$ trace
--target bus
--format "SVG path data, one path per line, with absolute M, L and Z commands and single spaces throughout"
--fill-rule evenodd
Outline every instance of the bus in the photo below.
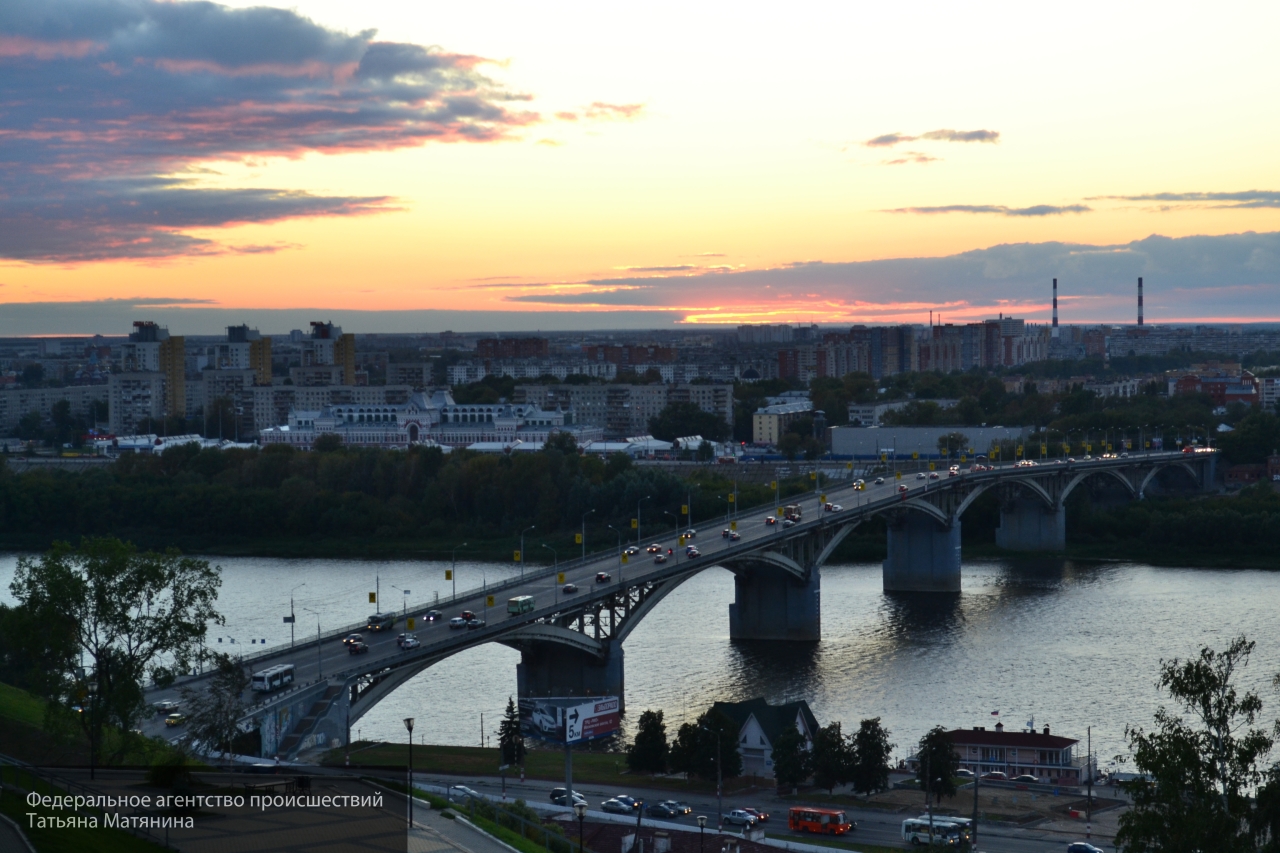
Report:
M 797 504 L 798 505 L 789 505 L 785 507 L 784 517 L 794 522 L 800 522 L 802 515 L 802 506 Z
M 788 825 L 790 830 L 827 834 L 843 834 L 857 826 L 847 819 L 845 813 L 840 810 L 812 807 L 793 807 L 789 810 Z
M 532 612 L 535 608 L 535 601 L 533 596 L 525 595 L 509 598 L 507 605 L 507 612 L 509 617 L 517 616 L 525 613 Z
M 294 681 L 294 664 L 282 664 L 263 670 L 252 675 L 251 685 L 253 690 L 260 693 L 268 693 L 290 684 Z
M 935 816 L 934 819 L 935 826 L 940 820 L 945 822 L 954 824 L 959 828 L 962 841 L 972 844 L 973 832 L 972 826 L 973 822 L 970 818 L 961 817 L 950 815 L 945 816 Z M 918 817 L 917 819 L 923 821 L 927 824 L 929 815 L 925 814 Z
M 393 614 L 387 614 L 379 612 L 369 616 L 367 620 L 367 630 L 374 631 L 391 630 L 394 626 L 395 622 Z
M 903 820 L 901 831 L 902 840 L 909 842 L 913 845 L 928 844 L 951 847 L 959 847 L 962 842 L 962 831 L 960 825 L 941 818 L 934 818 L 931 827 L 930 822 L 927 818 L 923 820 L 917 818 Z

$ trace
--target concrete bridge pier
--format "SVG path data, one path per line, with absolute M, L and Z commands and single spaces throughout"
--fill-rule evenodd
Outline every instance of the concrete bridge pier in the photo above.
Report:
M 767 562 L 747 560 L 733 565 L 735 577 L 735 601 L 729 606 L 730 636 L 732 640 L 818 641 L 821 637 L 820 600 L 820 570 L 815 566 L 809 570 L 807 579 L 801 579 L 791 572 Z
M 1001 504 L 1000 524 L 996 531 L 996 543 L 999 548 L 1018 551 L 1064 551 L 1066 546 L 1066 505 L 1059 504 L 1050 510 L 1041 499 L 1029 496 L 1018 495 Z
M 521 661 L 517 666 L 517 691 L 520 698 L 587 696 L 618 696 L 621 709 L 625 707 L 624 655 L 621 641 L 601 640 L 607 652 L 602 659 L 591 653 L 559 643 L 542 641 L 526 641 L 520 643 Z
M 883 587 L 886 592 L 959 592 L 961 587 L 961 524 L 958 517 L 945 526 L 923 513 L 907 511 L 891 515 L 887 518 L 888 536 L 888 553 L 883 565 Z

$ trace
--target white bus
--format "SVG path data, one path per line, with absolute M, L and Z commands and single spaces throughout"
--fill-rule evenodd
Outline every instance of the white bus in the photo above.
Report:
M 290 684 L 294 681 L 294 664 L 281 664 L 253 674 L 251 684 L 254 691 L 262 693 L 268 693 Z
M 904 820 L 902 824 L 902 840 L 907 841 L 913 845 L 928 844 L 951 847 L 959 847 L 962 841 L 962 831 L 960 826 L 955 823 L 939 818 L 934 818 L 931 828 L 930 822 L 927 818 L 923 820 L 917 818 Z
M 962 840 L 968 843 L 972 843 L 972 819 L 950 815 L 944 816 L 934 816 L 935 827 L 940 821 L 943 822 L 954 824 L 959 828 Z M 927 814 L 918 817 L 917 819 L 927 824 L 929 819 Z

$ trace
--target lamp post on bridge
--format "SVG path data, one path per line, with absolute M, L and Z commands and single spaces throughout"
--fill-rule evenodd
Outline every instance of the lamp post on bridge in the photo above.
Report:
M 408 828 L 412 830 L 413 824 L 414 797 L 413 778 L 413 755 L 412 751 L 413 739 L 414 718 L 410 717 L 404 719 L 404 723 L 408 732 L 409 737 L 408 770 Z
M 460 545 L 453 548 L 451 556 L 452 567 L 450 573 L 453 586 L 452 589 L 452 599 L 456 599 L 456 554 L 457 550 L 467 547 L 468 543 L 465 542 Z
M 553 547 L 543 542 L 541 546 L 545 549 L 552 550 L 553 554 L 553 582 L 556 592 L 556 602 L 558 603 L 559 590 L 558 571 L 558 552 Z
M 290 615 L 287 621 L 291 624 L 291 636 L 290 649 L 294 649 L 295 637 L 295 618 L 293 592 L 307 584 L 305 582 L 296 586 L 290 590 Z
M 590 515 L 595 513 L 596 509 L 591 509 L 582 515 L 581 524 L 581 542 L 582 548 L 581 557 L 584 564 L 585 562 L 585 544 L 586 540 L 585 533 L 585 519 Z
M 317 622 L 317 648 L 318 680 L 323 678 L 322 649 L 322 645 L 320 625 L 319 614 L 315 611 L 308 608 L 302 608 L 307 612 L 311 613 L 316 616 Z
M 640 499 L 637 503 L 636 528 L 637 532 L 637 547 L 643 547 L 641 536 L 641 506 L 643 501 L 652 499 L 651 496 L 646 496 Z
M 620 531 L 612 525 L 610 524 L 606 527 L 616 533 L 617 538 L 618 556 L 619 564 L 618 562 L 619 582 L 621 582 L 622 574 L 622 547 L 621 543 L 622 535 Z
M 525 558 L 524 543 L 525 533 L 535 529 L 537 525 L 531 525 L 520 532 L 520 562 L 521 578 L 524 578 L 524 570 Z

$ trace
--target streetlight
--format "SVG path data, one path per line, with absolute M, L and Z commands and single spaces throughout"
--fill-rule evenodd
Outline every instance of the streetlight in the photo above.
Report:
M 291 626 L 291 641 L 290 645 L 291 651 L 294 647 L 294 629 L 295 619 L 293 593 L 298 589 L 306 585 L 305 582 L 296 586 L 290 590 L 290 615 L 288 621 Z
M 717 829 L 723 828 L 722 811 L 722 771 L 721 750 L 722 732 L 718 730 L 713 730 L 705 725 L 701 726 L 703 730 L 716 735 L 717 795 Z
M 558 602 L 559 589 L 558 572 L 558 552 L 548 544 L 544 543 L 540 546 L 553 552 L 553 585 L 556 590 L 556 601 Z
M 704 853 L 705 828 L 707 821 L 707 817 L 704 815 L 697 816 L 697 821 L 700 831 L 700 845 L 699 849 L 700 853 Z
M 453 588 L 452 597 L 456 600 L 456 551 L 469 545 L 465 542 L 460 545 L 453 548 L 451 557 L 452 561 L 452 568 L 451 573 Z
M 303 608 L 305 612 L 309 612 L 316 616 L 317 622 L 317 650 L 318 672 L 318 679 L 323 678 L 322 666 L 322 647 L 320 625 L 319 614 L 315 611 L 308 608 Z
M 573 807 L 578 819 L 580 831 L 580 853 L 585 853 L 584 840 L 584 825 L 586 809 L 586 803 L 576 802 Z
M 641 505 L 644 500 L 650 500 L 652 496 L 646 496 L 640 499 L 637 503 L 636 528 L 637 530 L 637 546 L 642 546 L 640 518 L 641 514 Z
M 535 529 L 536 525 L 531 525 L 520 532 L 520 541 L 521 545 L 520 550 L 520 562 L 521 576 L 523 579 L 524 573 L 525 554 L 524 549 L 524 537 L 527 532 Z
M 396 589 L 401 591 L 404 597 L 402 604 L 402 611 L 403 617 L 407 618 L 407 597 L 410 593 L 410 590 L 400 588 L 394 585 L 391 585 L 393 589 Z
M 408 777 L 408 799 L 409 803 L 408 826 L 411 830 L 413 826 L 413 763 L 412 754 L 414 718 L 410 717 L 404 719 L 404 723 L 408 732 L 409 738 Z
M 586 517 L 596 512 L 596 509 L 591 509 L 582 515 L 581 524 L 581 529 L 582 559 L 585 564 L 585 543 L 586 539 L 585 534 L 585 521 Z

